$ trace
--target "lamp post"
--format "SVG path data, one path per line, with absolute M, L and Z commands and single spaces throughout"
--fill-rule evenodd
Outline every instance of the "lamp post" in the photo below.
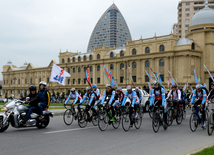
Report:
M 15 97 L 15 85 L 16 77 L 14 77 L 14 99 Z
M 125 73 L 125 83 L 127 88 L 127 65 L 127 63 L 129 67 L 128 68 L 129 69 L 130 69 L 130 65 L 128 61 L 125 61 L 125 70 L 126 68 Z M 124 69 L 123 67 L 122 69 Z

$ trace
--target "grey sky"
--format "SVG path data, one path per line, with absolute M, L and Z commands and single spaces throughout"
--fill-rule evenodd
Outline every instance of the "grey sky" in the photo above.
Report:
M 36 67 L 39 66 L 47 66 L 53 58 L 58 62 L 58 56 L 60 49 L 65 52 L 67 48 L 71 52 L 81 51 L 82 52 L 86 52 L 89 39 L 94 27 L 101 16 L 113 2 L 113 0 L 32 0 L 0 0 L 0 59 L 0 72 L 2 72 L 2 68 L 7 62 L 10 59 L 12 63 L 18 66 L 22 66 L 25 61 L 30 62 Z M 156 31 L 157 36 L 170 34 L 173 24 L 177 22 L 177 7 L 179 0 L 115 0 L 115 3 L 123 15 L 128 25 L 133 39 L 139 39 L 141 34 L 143 38 L 153 37 Z M 0 81 L 2 78 L 2 74 L 0 74 Z

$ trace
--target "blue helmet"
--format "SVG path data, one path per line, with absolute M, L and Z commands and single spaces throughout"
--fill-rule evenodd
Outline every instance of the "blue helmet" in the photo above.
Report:
M 93 83 L 92 88 L 96 88 L 97 86 L 98 85 L 94 84 Z

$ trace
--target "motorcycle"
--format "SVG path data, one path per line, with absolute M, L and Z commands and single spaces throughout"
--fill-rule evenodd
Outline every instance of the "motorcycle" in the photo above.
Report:
M 18 99 L 15 99 L 9 102 L 4 105 L 2 110 L 5 111 L 1 114 L 0 115 L 0 132 L 3 132 L 7 130 L 9 126 L 10 123 L 12 127 L 17 128 L 32 127 L 36 127 L 39 129 L 46 128 L 48 125 L 50 121 L 50 117 L 53 117 L 53 114 L 49 111 L 43 111 L 43 116 L 44 116 L 40 121 L 39 116 L 37 113 L 33 113 L 30 115 L 30 119 L 24 124 L 23 125 L 22 121 L 25 117 L 29 108 L 24 105 L 25 101 L 22 101 Z

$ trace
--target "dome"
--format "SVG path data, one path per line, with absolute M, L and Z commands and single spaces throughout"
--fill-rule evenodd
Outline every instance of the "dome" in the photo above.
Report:
M 207 5 L 205 7 L 196 13 L 195 14 L 192 18 L 191 21 L 191 26 L 203 24 L 214 24 L 214 9 L 209 8 Z
M 181 38 L 177 41 L 175 46 L 188 45 L 190 45 L 191 42 L 193 42 L 193 40 L 186 38 Z

